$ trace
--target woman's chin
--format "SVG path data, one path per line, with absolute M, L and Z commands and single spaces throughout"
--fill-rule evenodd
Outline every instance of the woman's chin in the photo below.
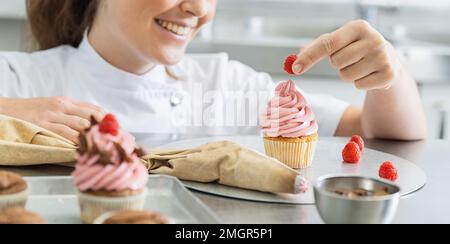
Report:
M 169 51 L 167 53 L 162 55 L 162 56 L 159 60 L 161 64 L 169 66 L 177 64 L 182 60 L 185 55 L 185 52 L 178 52 L 176 53 Z

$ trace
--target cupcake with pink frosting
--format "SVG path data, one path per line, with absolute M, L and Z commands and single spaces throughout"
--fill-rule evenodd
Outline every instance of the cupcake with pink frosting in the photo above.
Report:
M 261 120 L 265 149 L 268 156 L 275 158 L 292 168 L 297 169 L 302 169 L 310 167 L 314 157 L 315 149 L 318 139 L 318 126 L 313 112 L 307 102 L 305 98 L 296 87 L 293 81 L 289 80 L 279 84 L 276 89 L 275 97 L 269 102 L 268 107 L 264 113 Z
M 91 126 L 84 133 L 80 135 L 80 147 L 78 150 L 77 162 L 74 173 L 72 174 L 74 183 L 77 189 L 82 221 L 85 223 L 92 223 L 99 216 L 106 212 L 128 209 L 131 210 L 142 210 L 144 205 L 146 192 L 146 184 L 148 180 L 148 172 L 145 166 L 141 163 L 140 158 L 142 151 L 136 148 L 135 140 L 133 136 L 121 130 L 117 121 L 113 115 L 109 114 L 99 123 L 92 119 Z

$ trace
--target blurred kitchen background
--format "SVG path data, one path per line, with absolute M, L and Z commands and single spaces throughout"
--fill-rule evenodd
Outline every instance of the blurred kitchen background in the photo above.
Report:
M 409 70 L 418 82 L 429 120 L 430 138 L 450 138 L 450 0 L 218 0 L 217 16 L 214 22 L 205 28 L 191 46 L 189 52 L 195 53 L 216 52 L 227 52 L 232 59 L 244 62 L 257 70 L 270 73 L 276 81 L 286 79 L 282 71 L 281 63 L 288 54 L 298 52 L 299 48 L 322 34 L 330 32 L 352 19 L 366 19 L 396 46 L 401 57 Z M 327 93 L 355 104 L 363 104 L 364 93 L 339 80 L 338 74 L 330 66 L 328 61 L 324 61 L 306 75 L 297 79 L 300 87 L 309 92 Z M 0 0 L 0 50 L 25 50 L 27 41 L 25 32 L 26 20 L 24 0 Z

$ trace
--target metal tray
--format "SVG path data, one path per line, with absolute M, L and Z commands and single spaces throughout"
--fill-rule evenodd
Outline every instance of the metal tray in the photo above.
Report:
M 211 224 L 220 223 L 218 217 L 205 205 L 188 190 L 184 187 L 178 179 L 168 176 L 150 176 L 147 186 L 148 192 L 144 209 L 158 212 L 167 216 L 174 224 Z M 79 208 L 72 181 L 72 177 L 25 177 L 30 187 L 31 193 L 27 202 L 27 209 L 40 214 L 49 224 L 82 224 L 79 215 Z
M 386 161 L 390 161 L 394 162 L 399 173 L 399 179 L 395 182 L 401 189 L 401 195 L 404 196 L 411 194 L 419 190 L 426 184 L 427 178 L 423 170 L 411 162 L 393 155 L 369 149 L 365 149 L 360 163 L 355 165 L 343 163 L 341 153 L 345 144 L 321 139 L 318 144 L 315 155 L 315 157 L 312 167 L 305 170 L 300 170 L 300 174 L 306 178 L 312 185 L 318 177 L 329 175 L 338 175 L 361 176 L 373 178 L 378 178 L 378 169 L 382 162 Z M 315 203 L 313 191 L 313 187 L 309 187 L 308 191 L 303 194 L 275 194 L 258 192 L 221 185 L 217 183 L 211 183 L 207 184 L 187 181 L 182 181 L 187 188 L 201 192 L 225 197 L 252 201 L 272 203 L 299 204 L 311 205 Z M 264 153 L 264 148 L 262 138 L 257 136 L 235 136 L 233 137 L 220 137 L 202 138 L 175 142 L 159 147 L 162 148 L 168 148 L 179 149 L 196 147 L 212 141 L 227 140 L 235 142 L 252 149 Z

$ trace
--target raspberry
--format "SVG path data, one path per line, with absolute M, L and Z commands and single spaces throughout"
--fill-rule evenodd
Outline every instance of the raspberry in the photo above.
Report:
M 293 75 L 295 74 L 292 68 L 294 67 L 292 67 L 294 63 L 297 59 L 297 55 L 295 54 L 290 54 L 286 59 L 284 63 L 284 70 L 289 74 Z
M 348 163 L 355 164 L 359 163 L 361 156 L 361 152 L 357 143 L 353 142 L 349 142 L 345 147 L 343 151 L 342 152 L 343 160 Z
M 351 137 L 350 142 L 354 142 L 358 144 L 360 151 L 362 152 L 364 149 L 365 148 L 363 138 L 362 140 L 361 136 L 357 135 L 355 135 Z
M 379 176 L 384 179 L 386 179 L 392 181 L 396 181 L 398 177 L 398 173 L 396 168 L 393 164 L 393 163 L 388 161 L 383 163 L 379 170 Z
M 107 134 L 110 134 L 114 136 L 117 136 L 119 131 L 119 124 L 115 116 L 111 114 L 107 114 L 104 118 L 100 123 L 99 128 L 100 132 Z

